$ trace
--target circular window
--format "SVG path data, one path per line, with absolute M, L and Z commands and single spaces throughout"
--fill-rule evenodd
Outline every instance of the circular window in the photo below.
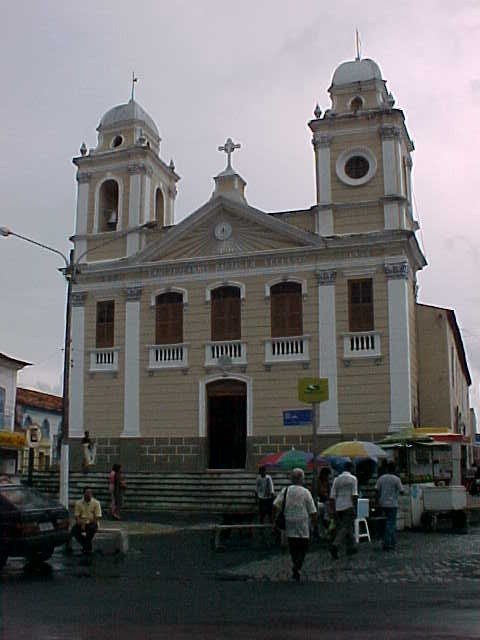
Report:
M 353 179 L 357 179 L 362 178 L 368 173 L 370 166 L 368 160 L 364 156 L 356 155 L 349 158 L 345 164 L 345 174 L 349 177 Z
M 336 164 L 336 172 L 339 179 L 344 183 L 351 186 L 359 186 L 364 184 L 371 180 L 376 173 L 377 165 L 376 159 L 373 153 L 368 148 L 356 148 L 343 152 L 338 158 Z
M 123 137 L 119 135 L 118 135 L 114 137 L 112 141 L 111 146 L 113 148 L 119 147 L 123 142 Z

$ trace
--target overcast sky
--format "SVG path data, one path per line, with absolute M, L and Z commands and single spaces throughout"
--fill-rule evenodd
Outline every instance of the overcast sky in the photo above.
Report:
M 3 4 L 0 28 L 0 73 L 3 97 L 0 103 L 0 225 L 67 252 L 74 225 L 76 190 L 72 160 L 84 140 L 89 148 L 96 145 L 96 127 L 105 110 L 129 100 L 132 69 L 137 74 L 136 99 L 156 121 L 162 138 L 161 157 L 168 163 L 172 157 L 181 178 L 176 206 L 177 222 L 204 203 L 211 195 L 214 177 L 226 164 L 217 147 L 230 136 L 243 147 L 234 153 L 233 164 L 247 182 L 246 196 L 251 205 L 269 211 L 312 206 L 315 195 L 313 154 L 307 125 L 317 101 L 323 110 L 329 107 L 328 89 L 334 70 L 341 62 L 355 58 L 355 27 L 361 32 L 362 56 L 376 60 L 399 107 L 405 112 L 409 132 L 415 143 L 414 162 L 415 214 L 421 225 L 420 237 L 429 265 L 419 276 L 420 302 L 453 308 L 462 331 L 473 381 L 472 396 L 477 407 L 480 366 L 479 286 L 479 162 L 477 149 L 480 131 L 480 1 L 400 0 L 394 3 L 382 1 L 244 0 L 237 2 L 214 0 L 41 0 L 19 0 Z M 61 258 L 15 239 L 0 237 L 0 351 L 35 364 L 19 374 L 19 384 L 60 394 L 65 297 L 65 284 L 56 269 L 62 266 Z

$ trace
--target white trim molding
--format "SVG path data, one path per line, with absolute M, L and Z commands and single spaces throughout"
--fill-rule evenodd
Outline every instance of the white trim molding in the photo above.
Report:
M 121 437 L 140 437 L 140 347 L 140 305 L 141 287 L 131 287 L 125 290 L 126 299 L 125 308 L 125 327 L 124 382 L 124 425 Z
M 270 299 L 271 295 L 270 291 L 272 286 L 285 282 L 294 282 L 301 285 L 301 291 L 303 300 L 305 300 L 307 296 L 307 280 L 286 274 L 282 276 L 278 276 L 274 278 L 269 280 L 265 285 L 265 299 L 268 300 Z
M 156 298 L 160 295 L 167 293 L 178 293 L 182 295 L 184 309 L 188 306 L 188 293 L 187 289 L 182 288 L 174 286 L 167 286 L 156 290 L 151 294 L 150 306 L 155 308 L 156 302 Z
M 346 150 L 339 155 L 336 162 L 336 173 L 339 179 L 345 184 L 352 186 L 360 186 L 365 184 L 371 180 L 375 176 L 377 169 L 377 161 L 373 152 L 367 147 L 360 146 Z M 350 159 L 356 156 L 364 157 L 368 161 L 369 167 L 368 171 L 363 177 L 357 178 L 352 178 L 345 173 L 345 166 L 349 159 Z
M 103 233 L 99 228 L 100 213 L 99 210 L 99 197 L 101 186 L 107 181 L 114 180 L 118 186 L 118 209 L 117 231 L 123 228 L 123 203 L 124 183 L 122 178 L 108 171 L 97 184 L 95 188 L 94 199 L 94 210 L 93 233 Z
M 198 417 L 198 431 L 199 437 L 204 438 L 208 436 L 207 431 L 207 401 L 206 386 L 210 383 L 219 380 L 237 380 L 246 383 L 247 399 L 247 438 L 253 435 L 253 381 L 251 377 L 239 373 L 231 374 L 219 373 L 206 376 L 199 379 L 199 394 Z
M 205 290 L 205 302 L 211 302 L 211 292 L 216 289 L 224 287 L 235 287 L 240 289 L 240 297 L 242 301 L 245 300 L 246 292 L 245 284 L 237 281 L 224 280 L 222 281 L 218 281 L 214 283 L 207 286 Z
M 84 397 L 85 343 L 85 303 L 86 293 L 74 292 L 72 296 L 71 321 L 71 354 L 69 420 L 69 437 L 82 437 L 84 433 Z
M 337 362 L 336 306 L 335 292 L 336 270 L 321 270 L 316 272 L 318 287 L 318 318 L 319 360 L 319 377 L 328 379 L 329 393 L 329 399 L 320 405 L 320 434 L 330 434 L 340 433 L 338 411 Z
M 389 352 L 390 384 L 390 432 L 412 425 L 411 365 L 410 361 L 411 355 L 409 317 L 409 292 L 408 263 L 403 263 L 385 265 L 385 270 L 387 274 L 388 300 Z

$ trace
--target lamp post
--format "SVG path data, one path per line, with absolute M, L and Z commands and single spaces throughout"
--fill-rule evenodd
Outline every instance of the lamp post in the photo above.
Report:
M 68 259 L 62 252 L 55 248 L 13 231 L 6 227 L 0 227 L 0 236 L 6 237 L 13 236 L 61 256 L 65 262 L 65 266 L 62 270 L 67 282 L 67 289 L 65 319 L 64 356 L 63 365 L 63 393 L 62 422 L 62 440 L 60 462 L 60 490 L 59 495 L 60 501 L 67 509 L 69 504 L 69 409 L 70 393 L 71 329 L 72 285 L 75 284 L 80 262 L 87 254 L 131 233 L 145 229 L 154 229 L 157 225 L 156 221 L 151 221 L 140 225 L 125 229 L 102 243 L 83 252 L 78 259 L 74 260 L 74 250 L 71 248 Z

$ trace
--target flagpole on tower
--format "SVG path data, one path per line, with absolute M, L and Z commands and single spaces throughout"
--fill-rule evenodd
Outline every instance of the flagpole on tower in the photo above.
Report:
M 136 76 L 135 78 L 135 73 L 136 72 L 132 71 L 132 81 L 131 98 L 131 102 L 135 101 L 134 100 L 134 97 L 135 83 L 138 82 L 138 78 Z
M 360 50 L 360 41 L 359 32 L 357 28 L 356 30 L 356 61 L 358 61 L 361 59 Z

